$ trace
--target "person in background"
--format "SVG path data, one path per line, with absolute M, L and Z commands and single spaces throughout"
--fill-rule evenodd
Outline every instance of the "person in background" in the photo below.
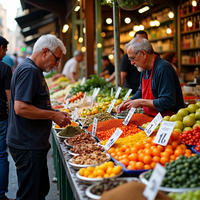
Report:
M 177 56 L 176 52 L 172 51 L 170 51 L 168 52 L 163 54 L 162 57 L 163 59 L 167 61 L 172 65 L 176 72 L 179 77 L 179 73 L 176 64 L 177 66 Z
M 116 112 L 118 113 L 126 109 L 130 109 L 133 107 L 137 108 L 142 106 L 145 113 L 152 116 L 156 116 L 160 112 L 163 116 L 167 115 L 171 115 L 177 112 L 180 108 L 184 108 L 184 104 L 182 92 L 178 77 L 175 71 L 169 62 L 164 60 L 155 54 L 152 46 L 147 39 L 141 38 L 136 37 L 129 42 L 125 47 L 127 49 L 127 53 L 132 65 L 133 65 L 141 72 L 140 81 L 140 85 L 137 92 L 128 100 L 124 102 L 115 108 Z
M 44 200 L 49 191 L 49 180 L 47 162 L 47 154 L 50 148 L 49 137 L 53 121 L 61 127 L 63 127 L 70 123 L 70 118 L 68 114 L 64 112 L 57 112 L 52 108 L 50 98 L 49 91 L 44 77 L 42 71 L 48 72 L 59 64 L 62 54 L 66 54 L 66 49 L 61 40 L 59 40 L 55 35 L 47 34 L 49 35 L 44 35 L 39 38 L 34 45 L 32 55 L 28 58 L 26 58 L 19 64 L 14 73 L 11 82 L 11 89 L 10 104 L 7 137 L 6 139 L 8 147 L 16 166 L 18 182 L 17 199 L 24 200 Z
M 3 57 L 2 62 L 3 62 L 10 66 L 13 71 L 14 67 L 15 64 L 11 57 L 7 54 Z
M 80 65 L 79 63 L 83 61 L 84 55 L 82 51 L 80 50 L 76 50 L 74 53 L 74 57 L 67 61 L 65 65 L 64 66 L 62 73 L 65 76 L 70 79 L 72 83 L 74 83 L 79 80 L 80 76 Z
M 18 59 L 17 53 L 14 53 L 11 57 L 15 65 L 14 66 L 12 71 L 14 72 L 18 64 L 17 58 Z
M 0 87 L 0 200 L 8 200 L 8 199 L 5 195 L 6 192 L 8 192 L 8 180 L 9 166 L 7 148 L 6 142 L 6 138 L 8 122 L 8 112 L 10 97 L 10 84 L 12 76 L 12 71 L 10 66 L 3 62 L 2 61 L 3 58 L 6 54 L 8 42 L 6 39 L 1 36 L 0 37 Z
M 112 75 L 115 70 L 114 66 L 110 61 L 107 55 L 103 56 L 102 55 L 101 61 L 104 68 L 103 72 L 99 74 L 99 77 L 102 77 L 108 74 L 111 75 Z

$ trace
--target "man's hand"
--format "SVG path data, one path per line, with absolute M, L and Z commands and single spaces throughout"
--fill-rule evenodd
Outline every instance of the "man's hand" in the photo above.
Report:
M 53 120 L 53 121 L 61 127 L 65 127 L 66 125 L 71 124 L 71 118 L 67 112 L 55 112 L 55 116 Z
M 133 100 L 130 99 L 128 100 L 127 100 L 122 103 L 115 108 L 116 113 L 118 114 L 122 111 L 127 109 L 126 103 L 127 105 L 128 103 L 129 102 Z
M 124 103 L 126 104 L 124 105 L 129 111 L 132 107 L 137 108 L 141 106 L 141 100 L 143 99 L 134 99 L 136 100 L 132 100 Z

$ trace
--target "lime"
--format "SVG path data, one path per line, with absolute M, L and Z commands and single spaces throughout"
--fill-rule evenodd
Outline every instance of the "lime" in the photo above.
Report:
M 188 127 L 189 127 L 193 126 L 195 122 L 195 118 L 189 115 L 187 117 L 186 115 L 183 119 L 183 124 Z
M 183 108 L 179 110 L 177 114 L 182 116 L 183 117 L 188 115 L 189 114 L 187 110 L 188 109 Z

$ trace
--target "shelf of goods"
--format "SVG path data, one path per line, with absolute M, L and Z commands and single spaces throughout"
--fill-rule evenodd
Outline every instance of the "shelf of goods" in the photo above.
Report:
M 189 72 L 194 71 L 194 67 L 199 65 L 200 63 L 200 6 L 198 1 L 196 5 L 197 6 L 193 6 L 191 1 L 184 1 L 181 6 L 180 11 L 180 24 L 181 44 L 180 48 L 181 58 L 181 67 L 184 69 L 181 71 Z M 192 68 L 187 67 L 192 65 Z

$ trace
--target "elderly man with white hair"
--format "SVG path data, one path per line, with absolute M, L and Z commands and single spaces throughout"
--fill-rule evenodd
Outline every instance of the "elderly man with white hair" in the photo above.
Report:
M 52 108 L 48 88 L 42 72 L 48 72 L 59 64 L 62 54 L 66 54 L 66 49 L 61 40 L 60 40 L 54 35 L 48 34 L 40 37 L 36 42 L 33 48 L 33 52 L 31 56 L 20 63 L 14 73 L 11 82 L 11 89 L 9 114 L 7 136 L 7 144 L 16 166 L 17 170 L 18 183 L 17 198 L 15 199 L 26 200 L 34 200 L 45 199 L 45 197 L 49 191 L 49 180 L 47 164 L 47 154 L 50 148 L 49 137 L 53 121 L 60 126 L 65 126 L 70 123 L 70 118 L 68 114 L 63 112 L 57 112 Z
M 171 64 L 159 57 L 155 54 L 152 46 L 148 40 L 143 38 L 135 37 L 137 38 L 132 39 L 129 43 L 125 45 L 129 59 L 134 66 L 141 72 L 140 81 L 140 85 L 137 92 L 128 100 L 117 106 L 115 110 L 118 113 L 126 109 L 131 109 L 131 107 L 137 108 L 142 106 L 145 113 L 149 115 L 154 116 L 159 112 L 163 115 L 161 116 L 171 115 L 177 112 L 180 108 L 184 108 L 184 102 L 181 88 L 179 80 L 175 71 Z

